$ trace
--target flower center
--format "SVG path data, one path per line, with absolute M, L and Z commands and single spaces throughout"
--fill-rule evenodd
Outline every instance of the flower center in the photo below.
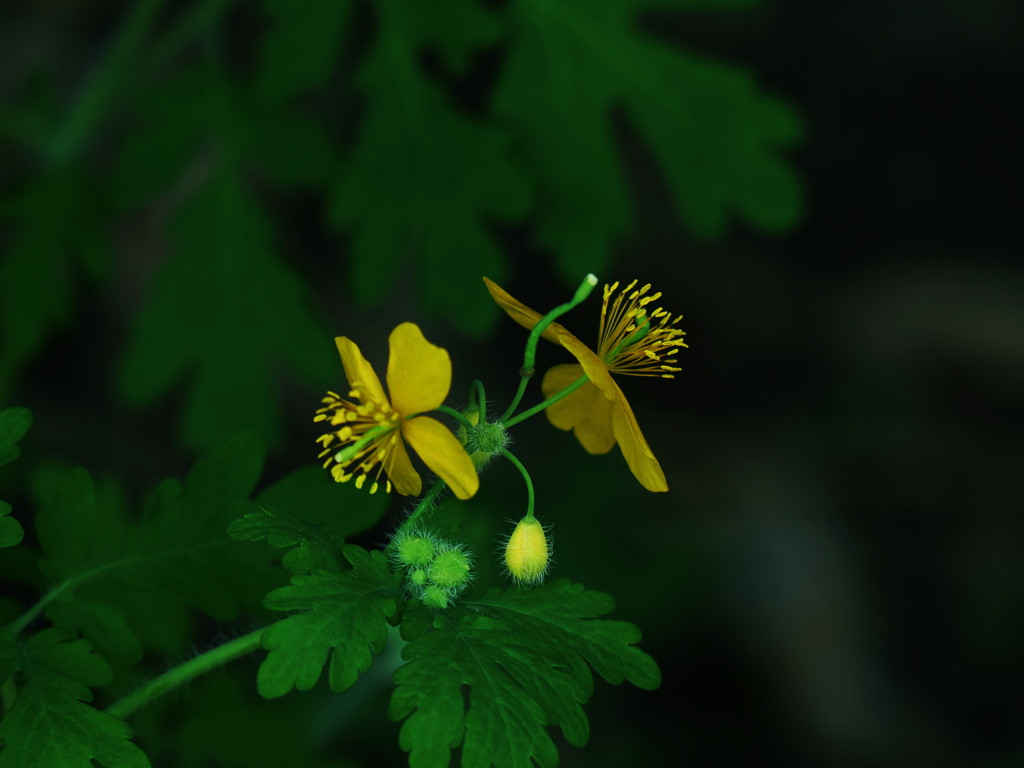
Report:
M 314 422 L 327 421 L 335 429 L 316 438 L 323 448 L 318 457 L 324 459 L 324 468 L 329 467 L 336 482 L 346 482 L 354 477 L 356 487 L 361 489 L 372 472 L 371 494 L 376 492 L 384 465 L 400 438 L 401 417 L 387 401 L 379 402 L 368 396 L 364 388 L 357 382 L 353 382 L 348 396 L 353 400 L 347 400 L 330 391 L 322 400 L 323 407 L 317 409 Z M 386 491 L 391 492 L 391 483 L 385 474 Z
M 687 347 L 682 339 L 684 332 L 674 326 L 681 320 L 682 314 L 672 319 L 670 314 L 659 307 L 650 312 L 646 307 L 663 296 L 660 292 L 649 294 L 650 283 L 637 290 L 635 279 L 612 299 L 619 285 L 618 281 L 604 287 L 598 346 L 598 354 L 611 372 L 632 375 L 671 378 L 681 369 L 672 365 L 680 347 Z

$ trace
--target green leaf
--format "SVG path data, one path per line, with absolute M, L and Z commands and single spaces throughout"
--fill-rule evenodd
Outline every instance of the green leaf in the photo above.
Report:
M 24 530 L 20 523 L 15 519 L 9 516 L 12 509 L 11 504 L 0 500 L 0 548 L 11 547 L 15 546 L 20 543 L 24 536 Z
M 407 718 L 400 731 L 400 745 L 409 752 L 411 767 L 448 765 L 452 748 L 462 747 L 462 766 L 555 766 L 559 755 L 545 726 L 558 725 L 569 744 L 581 747 L 589 738 L 589 725 L 582 708 L 592 694 L 591 666 L 613 685 L 626 680 L 650 690 L 660 685 L 660 674 L 654 660 L 632 645 L 640 640 L 640 631 L 630 623 L 597 619 L 614 607 L 611 597 L 561 579 L 534 590 L 491 591 L 478 600 L 463 602 L 445 621 L 435 622 L 433 631 L 424 632 L 421 624 L 402 654 L 408 663 L 397 671 L 389 715 L 395 721 Z M 461 688 L 469 686 L 468 709 Z
M 16 444 L 27 432 L 31 424 L 31 413 L 28 409 L 16 407 L 0 411 L 0 466 L 13 461 L 21 452 Z M 9 516 L 12 510 L 11 504 L 0 500 L 0 548 L 13 547 L 20 543 L 24 536 L 24 529 L 17 520 Z
M 142 314 L 119 375 L 122 393 L 133 404 L 144 405 L 167 393 L 183 377 L 191 379 L 182 427 L 185 444 L 205 451 L 242 429 L 256 429 L 272 444 L 280 433 L 280 400 L 274 381 L 275 364 L 283 358 L 310 379 L 323 383 L 329 380 L 335 364 L 329 338 L 306 305 L 306 288 L 296 275 L 274 256 L 265 217 L 236 178 L 221 171 L 180 211 L 174 233 L 177 253 L 156 280 L 152 301 Z
M 20 649 L 18 644 L 13 635 L 8 630 L 0 630 L 0 681 L 5 681 L 17 667 L 20 654 Z M 4 683 L 0 682 L 0 686 Z
M 233 521 L 227 529 L 230 536 L 241 541 L 266 541 L 272 546 L 279 548 L 293 548 L 284 556 L 283 563 L 286 571 L 293 574 L 307 574 L 319 569 L 338 571 L 344 570 L 340 541 L 336 540 L 320 526 L 306 523 L 280 508 L 260 506 L 257 510 L 248 513 Z
M 102 658 L 92 653 L 88 642 L 53 629 L 46 629 L 26 641 L 15 658 L 15 666 L 21 671 L 24 682 L 11 708 L 0 723 L 0 764 L 14 768 L 35 768 L 42 766 L 90 766 L 93 759 L 106 766 L 122 768 L 143 768 L 151 765 L 144 753 L 130 741 L 131 729 L 122 721 L 87 705 L 93 699 L 89 686 L 103 685 L 110 681 L 110 667 Z
M 389 499 L 388 494 L 370 494 L 351 483 L 336 483 L 328 472 L 319 466 L 305 466 L 287 475 L 266 489 L 257 497 L 256 502 L 261 505 L 279 507 L 308 523 L 322 525 L 328 533 L 346 538 L 370 529 L 380 521 L 388 509 Z
M 25 408 L 15 407 L 0 411 L 0 465 L 13 461 L 19 454 L 19 448 L 15 445 L 27 432 L 31 424 L 31 412 Z
M 531 192 L 526 178 L 508 154 L 506 137 L 489 127 L 455 111 L 437 86 L 422 75 L 418 62 L 421 38 L 433 30 L 416 26 L 421 14 L 402 14 L 390 4 L 380 4 L 378 39 L 359 70 L 358 85 L 368 103 L 356 143 L 340 174 L 330 204 L 333 223 L 351 232 L 351 291 L 362 305 L 376 305 L 390 293 L 398 276 L 409 273 L 416 279 L 425 308 L 434 315 L 444 315 L 466 333 L 480 334 L 488 330 L 496 317 L 496 307 L 478 287 L 480 274 L 505 275 L 505 261 L 488 228 L 488 219 L 515 221 L 524 217 Z
M 316 683 L 329 657 L 328 681 L 332 690 L 340 693 L 353 685 L 359 674 L 369 669 L 374 654 L 383 650 L 387 636 L 388 618 L 395 615 L 400 597 L 399 577 L 392 573 L 383 555 L 378 550 L 371 553 L 352 545 L 345 545 L 344 554 L 354 568 L 345 572 L 319 571 L 313 574 L 292 576 L 292 585 L 277 589 L 267 595 L 265 605 L 272 610 L 301 611 L 270 626 L 263 634 L 263 646 L 270 652 L 259 668 L 257 687 L 262 697 L 275 699 L 293 689 L 308 690 Z
M 330 339 L 308 304 L 308 290 L 300 277 L 278 258 L 268 217 L 244 183 L 243 166 L 259 132 L 250 129 L 254 116 L 246 110 L 241 93 L 214 67 L 188 69 L 154 94 L 150 115 L 176 115 L 155 128 L 154 139 L 139 138 L 119 175 L 129 191 L 152 181 L 145 159 L 167 150 L 182 159 L 211 143 L 216 149 L 193 193 L 171 220 L 172 256 L 154 280 L 150 301 L 135 327 L 118 376 L 119 393 L 132 405 L 144 406 L 169 393 L 180 381 L 189 384 L 182 421 L 182 441 L 189 447 L 208 452 L 242 429 L 257 429 L 269 443 L 276 443 L 281 430 L 280 401 L 276 382 L 281 371 L 289 369 L 318 387 L 328 385 L 337 360 Z M 180 174 L 181 159 L 164 170 Z M 170 182 L 161 170 L 160 183 Z
M 344 0 L 316 0 L 299 4 L 284 0 L 263 0 L 263 12 L 267 19 L 267 32 L 261 44 L 261 64 L 256 82 L 257 91 L 262 100 L 270 104 L 280 104 L 302 91 L 323 87 L 333 72 L 354 5 Z
M 263 461 L 263 446 L 252 433 L 239 435 L 214 456 L 198 461 L 183 484 L 170 479 L 161 484 L 138 524 L 129 527 L 111 503 L 98 501 L 93 480 L 85 470 L 73 469 L 57 486 L 52 501 L 37 514 L 37 530 L 46 558 L 42 567 L 55 583 L 47 614 L 64 626 L 76 628 L 109 653 L 131 659 L 139 655 L 131 619 L 126 625 L 124 616 L 137 617 L 139 596 L 173 614 L 176 601 L 191 605 L 220 620 L 237 617 L 241 605 L 258 606 L 259 597 L 276 582 L 273 572 L 265 567 L 266 553 L 260 548 L 232 540 L 225 532 L 229 522 L 251 510 L 250 494 L 258 479 Z
M 52 167 L 39 175 L 6 206 L 11 215 L 1 225 L 13 233 L 10 242 L 0 256 L 0 391 L 6 390 L 17 372 L 36 352 L 51 332 L 67 324 L 72 316 L 76 273 L 83 268 L 94 277 L 103 272 L 109 260 L 109 239 L 101 233 L 101 204 L 104 196 L 96 189 L 96 176 L 76 166 Z
M 746 72 L 666 45 L 641 33 L 633 17 L 640 6 L 668 4 L 621 0 L 596 4 L 572 4 L 517 0 L 508 9 L 516 38 L 493 96 L 492 109 L 516 125 L 525 152 L 526 166 L 541 188 L 536 237 L 539 244 L 554 251 L 563 274 L 573 281 L 588 271 L 600 272 L 608 262 L 610 246 L 629 229 L 632 212 L 610 121 L 613 110 L 621 108 L 647 142 L 668 182 L 679 217 L 696 234 L 707 239 L 721 234 L 729 214 L 740 216 L 757 229 L 776 233 L 794 226 L 802 203 L 797 177 L 779 155 L 799 137 L 798 119 L 784 103 L 759 93 Z

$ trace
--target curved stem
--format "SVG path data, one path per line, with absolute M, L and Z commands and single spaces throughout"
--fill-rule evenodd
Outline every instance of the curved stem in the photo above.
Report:
M 564 314 L 582 302 L 598 283 L 597 277 L 589 273 L 577 290 L 572 300 L 556 307 L 543 316 L 530 332 L 524 353 L 523 375 L 529 376 L 533 374 L 534 368 L 536 346 L 544 330 L 558 317 Z
M 532 480 L 524 465 L 513 455 L 507 449 L 503 449 L 500 454 L 507 459 L 517 467 L 522 475 L 526 484 L 528 496 L 528 506 L 525 518 L 533 521 L 534 517 L 535 495 Z
M 533 374 L 532 373 L 522 375 L 518 389 L 515 396 L 500 420 L 503 424 L 509 418 L 519 404 L 525 392 L 526 387 Z
M 480 380 L 474 380 L 471 385 L 470 402 L 468 412 L 472 412 L 475 407 L 478 413 L 482 413 L 484 422 L 486 419 L 486 410 L 487 404 L 485 390 L 483 384 Z M 478 424 L 481 418 L 478 416 Z
M 521 413 L 509 420 L 502 423 L 507 428 L 511 427 L 532 416 L 546 409 L 551 405 L 567 396 L 576 390 L 589 380 L 589 376 L 585 374 L 572 384 L 541 403 Z
M 473 428 L 475 425 L 462 413 L 446 405 L 440 405 L 434 410 L 442 412 L 454 418 L 463 426 L 469 428 Z
M 177 687 L 213 670 L 235 659 L 253 652 L 260 648 L 260 640 L 264 629 L 259 629 L 208 651 L 172 669 L 147 683 L 108 707 L 106 712 L 123 720 L 145 705 Z

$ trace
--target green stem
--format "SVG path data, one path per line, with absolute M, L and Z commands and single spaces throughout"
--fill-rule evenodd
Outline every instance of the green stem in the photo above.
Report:
M 532 375 L 534 368 L 536 347 L 540 337 L 545 329 L 558 317 L 564 314 L 582 302 L 590 293 L 597 284 L 598 280 L 595 275 L 589 273 L 577 290 L 572 300 L 556 307 L 543 316 L 536 326 L 532 329 L 525 348 L 524 355 L 523 375 L 528 376 Z
M 435 410 L 442 412 L 454 418 L 463 426 L 471 430 L 475 426 L 468 420 L 464 414 L 446 405 L 440 405 Z
M 506 411 L 502 416 L 500 420 L 503 424 L 509 418 L 519 404 L 525 392 L 526 386 L 533 375 L 532 371 L 528 374 L 524 373 L 521 377 L 518 389 L 516 394 Z
M 572 384 L 539 404 L 502 423 L 507 429 L 542 411 L 575 391 L 590 379 L 588 375 L 584 374 Z
M 474 380 L 471 385 L 470 402 L 467 413 L 472 413 L 474 408 L 478 414 L 477 425 L 482 421 L 486 422 L 486 412 L 487 404 L 485 390 L 483 384 L 480 380 Z
M 5 628 L 13 635 L 17 635 L 21 632 L 54 600 L 67 590 L 106 571 L 135 563 L 151 561 L 152 555 L 130 557 L 108 563 L 89 570 L 67 579 L 54 587 L 26 612 Z
M 439 495 L 446 485 L 444 480 L 438 478 L 426 494 L 422 497 L 413 511 L 405 521 L 401 525 L 399 530 L 413 523 L 422 513 Z
M 502 449 L 501 454 L 518 468 L 524 479 L 527 488 L 528 498 L 528 506 L 525 518 L 529 520 L 534 520 L 535 493 L 531 477 L 523 464 L 513 455 L 507 449 Z
M 123 720 L 148 703 L 174 689 L 235 659 L 249 654 L 259 649 L 263 629 L 259 629 L 208 651 L 174 668 L 145 684 L 107 708 L 107 713 Z

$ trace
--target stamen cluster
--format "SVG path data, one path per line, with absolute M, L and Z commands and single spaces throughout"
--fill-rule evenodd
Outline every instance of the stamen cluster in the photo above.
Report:
M 638 280 L 634 280 L 612 300 L 612 296 L 620 285 L 617 281 L 611 285 L 605 285 L 599 331 L 598 354 L 612 373 L 670 378 L 682 368 L 672 366 L 672 356 L 678 353 L 678 348 L 687 346 L 682 339 L 686 332 L 674 327 L 681 320 L 682 314 L 672 318 L 668 312 L 659 307 L 649 312 L 645 307 L 662 297 L 661 291 L 646 296 L 652 285 L 648 284 L 639 289 L 634 289 Z
M 371 471 L 374 477 L 369 492 L 375 494 L 380 484 L 380 478 L 390 454 L 400 438 L 401 417 L 388 402 L 376 402 L 357 382 L 348 394 L 355 402 L 343 398 L 331 391 L 322 400 L 323 406 L 316 411 L 314 422 L 328 421 L 332 427 L 339 427 L 316 438 L 323 447 L 317 458 L 324 459 L 324 468 L 329 467 L 336 482 L 346 482 L 354 477 L 356 487 L 362 489 Z M 391 483 L 385 471 L 384 478 L 387 493 L 391 491 Z

